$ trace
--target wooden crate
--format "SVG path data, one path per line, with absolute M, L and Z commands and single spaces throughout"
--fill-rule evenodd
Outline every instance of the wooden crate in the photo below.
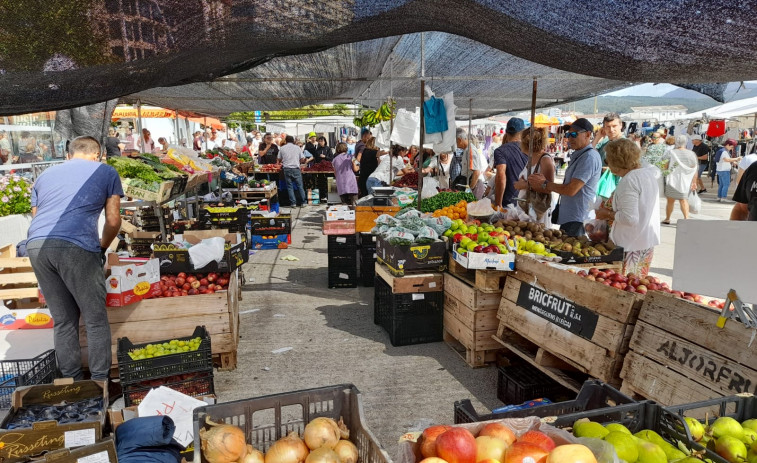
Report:
M 533 259 L 519 256 L 516 263 L 517 271 L 506 280 L 498 315 L 501 323 L 498 332 L 500 337 L 508 330 L 515 332 L 541 349 L 575 369 L 613 385 L 620 386 L 620 373 L 643 298 L 640 294 L 626 292 L 591 281 L 557 267 L 541 263 Z
M 236 354 L 239 336 L 238 276 L 236 272 L 231 274 L 228 291 L 211 294 L 168 298 L 149 299 L 122 307 L 106 307 L 111 329 L 113 366 L 117 366 L 117 340 L 127 336 L 132 343 L 137 344 L 189 336 L 197 326 L 204 325 L 211 336 L 212 352 L 217 363 L 224 369 L 234 369 L 236 365 Z M 87 337 L 83 322 L 80 322 L 80 341 L 83 363 L 87 364 Z
M 5 306 L 11 309 L 32 309 L 46 306 L 40 300 L 37 280 L 28 257 L 16 257 L 16 247 L 10 244 L 0 247 L 0 301 L 5 302 Z
M 496 360 L 496 353 L 501 347 L 492 337 L 496 333 L 498 325 L 497 312 L 501 296 L 497 293 L 485 293 L 449 273 L 444 273 L 444 319 L 445 341 L 472 367 L 478 367 L 483 366 L 488 362 Z
M 442 291 L 444 286 L 444 274 L 435 272 L 408 274 L 404 276 L 395 276 L 390 273 L 388 267 L 377 262 L 375 265 L 375 274 L 384 280 L 390 287 L 393 294 L 399 294 L 429 292 Z
M 630 344 L 631 351 L 621 373 L 623 380 L 622 389 L 629 393 L 654 400 L 663 405 L 674 405 L 743 393 L 757 393 L 757 342 L 752 342 L 753 331 L 736 320 L 728 320 L 722 329 L 716 326 L 721 311 L 703 305 L 684 300 L 667 293 L 654 291 L 647 294 Z
M 448 260 L 449 264 L 448 271 L 460 279 L 468 283 L 469 285 L 482 292 L 489 293 L 495 293 L 500 294 L 504 285 L 504 282 L 508 274 L 513 272 L 493 270 L 477 270 L 467 269 L 454 260 L 451 253 Z

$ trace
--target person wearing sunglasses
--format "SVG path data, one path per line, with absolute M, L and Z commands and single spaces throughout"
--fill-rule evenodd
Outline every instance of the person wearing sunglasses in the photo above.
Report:
M 557 192 L 560 196 L 558 207 L 553 214 L 553 222 L 560 224 L 560 229 L 569 235 L 576 237 L 585 234 L 584 223 L 595 200 L 597 187 L 602 169 L 602 161 L 600 155 L 591 144 L 594 128 L 592 123 L 583 117 L 572 123 L 566 135 L 570 146 L 574 151 L 571 155 L 571 160 L 565 172 L 563 184 L 548 181 L 541 172 L 532 174 L 527 179 L 532 189 L 538 192 Z
M 100 161 L 102 154 L 100 143 L 94 137 L 82 136 L 70 141 L 68 161 L 48 168 L 38 177 L 32 188 L 31 204 L 33 218 L 28 231 L 27 250 L 36 277 L 55 322 L 54 341 L 58 368 L 64 376 L 79 380 L 83 379 L 81 351 L 79 340 L 79 319 L 83 319 L 88 341 L 88 362 L 92 380 L 108 380 L 111 364 L 111 332 L 105 307 L 106 283 L 103 269 L 105 252 L 120 230 L 120 198 L 124 196 L 119 175 L 113 167 Z M 98 231 L 98 220 L 104 209 L 105 213 L 104 225 Z

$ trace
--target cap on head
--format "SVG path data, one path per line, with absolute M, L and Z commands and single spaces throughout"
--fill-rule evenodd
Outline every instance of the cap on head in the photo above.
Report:
M 318 135 L 314 132 L 311 132 L 308 134 L 308 138 L 313 138 L 317 136 Z
M 570 129 L 576 131 L 584 131 L 593 132 L 594 128 L 593 124 L 589 120 L 585 118 L 579 118 L 570 125 Z
M 733 139 L 730 138 L 725 141 L 724 146 L 735 146 L 739 143 L 734 139 Z
M 506 134 L 513 135 L 522 131 L 525 129 L 525 123 L 522 119 L 514 117 L 508 120 L 506 127 Z

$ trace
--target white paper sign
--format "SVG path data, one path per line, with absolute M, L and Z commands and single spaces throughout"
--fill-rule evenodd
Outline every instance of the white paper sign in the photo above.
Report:
M 412 296 L 412 300 L 415 301 L 419 300 L 423 300 L 425 299 L 425 295 L 421 293 L 413 293 Z
M 77 463 L 110 463 L 109 455 L 107 451 L 103 451 L 89 456 L 82 457 L 77 459 Z
M 174 435 L 174 439 L 180 444 L 185 447 L 191 443 L 194 439 L 193 430 L 193 410 L 198 407 L 208 405 L 204 402 L 193 398 L 163 386 L 155 389 L 151 389 L 146 396 L 138 406 L 138 410 L 139 416 L 170 416 L 174 422 L 176 427 Z
M 79 447 L 96 443 L 95 428 L 90 428 L 87 429 L 64 432 L 64 447 L 69 448 Z

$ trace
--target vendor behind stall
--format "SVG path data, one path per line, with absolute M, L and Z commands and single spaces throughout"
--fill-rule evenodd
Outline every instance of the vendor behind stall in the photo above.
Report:
M 391 162 L 390 155 L 384 155 L 380 157 L 378 166 L 368 178 L 366 183 L 369 194 L 373 194 L 374 188 L 389 185 L 390 181 L 390 163 L 391 169 L 394 173 L 392 177 L 401 176 L 414 171 L 413 167 L 405 167 L 404 158 L 407 153 L 407 148 L 399 145 L 392 145 Z
M 49 168 L 40 175 L 33 186 L 31 203 L 33 218 L 28 232 L 27 249 L 41 291 L 44 295 L 54 321 L 54 343 L 58 367 L 64 377 L 82 380 L 82 363 L 79 336 L 79 318 L 83 318 L 88 340 L 89 368 L 93 380 L 107 380 L 111 366 L 111 333 L 105 306 L 106 294 L 103 264 L 105 250 L 120 230 L 120 199 L 123 195 L 120 178 L 113 167 L 99 162 L 102 155 L 99 142 L 93 137 L 85 136 L 74 139 L 69 146 L 69 161 Z M 97 222 L 105 208 L 105 222 L 102 232 L 102 239 L 98 237 Z

